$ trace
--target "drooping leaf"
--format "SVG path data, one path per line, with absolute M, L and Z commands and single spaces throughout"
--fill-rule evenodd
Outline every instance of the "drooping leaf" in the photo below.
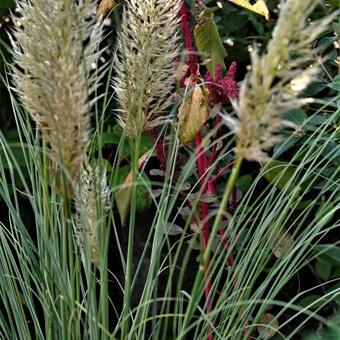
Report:
M 179 117 L 179 132 L 178 137 L 180 142 L 184 144 L 188 143 L 195 139 L 195 138 L 200 131 L 202 127 L 207 120 L 209 115 L 209 110 L 207 100 L 205 94 L 200 86 L 196 86 L 192 93 L 186 97 L 179 109 L 178 115 Z
M 215 71 L 216 65 L 220 64 L 224 70 L 225 68 L 224 58 L 228 55 L 220 37 L 217 26 L 214 20 L 214 16 L 211 10 L 206 9 L 200 14 L 198 23 L 194 30 L 194 37 L 196 45 L 198 50 L 201 54 L 206 62 L 206 66 L 213 77 L 215 76 Z
M 120 190 L 115 193 L 115 199 L 117 207 L 120 217 L 122 226 L 124 225 L 127 217 L 130 205 L 131 198 L 133 190 L 133 186 L 137 184 L 132 183 L 133 177 L 132 171 L 129 171 L 124 181 Z M 141 167 L 148 157 L 150 153 L 146 153 L 141 156 L 138 162 L 138 169 Z M 139 205 L 143 203 L 143 199 L 142 201 L 140 196 L 138 200 Z M 145 173 L 143 176 L 146 176 Z M 143 178 L 145 181 L 145 177 Z M 141 194 L 143 193 L 138 193 Z
M 228 0 L 231 2 L 247 9 L 253 12 L 261 15 L 265 17 L 267 21 L 270 17 L 269 11 L 267 7 L 266 2 L 263 0 L 258 0 L 254 3 L 248 0 Z

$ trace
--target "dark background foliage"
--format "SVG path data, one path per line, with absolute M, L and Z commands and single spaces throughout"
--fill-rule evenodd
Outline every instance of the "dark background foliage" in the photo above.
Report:
M 228 52 L 226 60 L 228 66 L 233 60 L 238 62 L 237 80 L 241 81 L 246 73 L 249 62 L 249 49 L 254 43 L 261 49 L 266 46 L 276 22 L 278 10 L 276 0 L 268 0 L 268 6 L 272 17 L 268 22 L 261 16 L 242 9 L 226 1 L 218 1 L 223 6 L 217 6 L 215 0 L 206 0 L 205 4 L 214 9 L 214 18 L 219 30 L 220 36 Z M 318 80 L 307 88 L 305 95 L 312 96 L 325 101 L 338 97 L 340 89 L 338 45 L 337 40 L 340 33 L 340 24 L 335 21 L 328 33 L 320 38 L 317 43 L 322 71 Z M 322 112 L 315 115 L 321 104 L 314 104 L 301 109 L 285 113 L 287 119 L 297 124 L 298 128 L 293 133 L 287 130 L 287 140 L 273 149 L 273 157 L 281 162 L 289 161 L 302 144 L 313 142 L 309 138 L 322 122 L 330 116 L 335 108 L 325 106 Z M 7 140 L 14 145 L 18 142 L 16 129 L 14 124 L 9 94 L 5 86 L 6 76 L 6 62 L 10 62 L 10 51 L 8 34 L 13 24 L 9 15 L 10 10 L 15 10 L 15 0 L 0 0 L 0 70 L 2 81 L 0 81 L 0 127 Z M 332 252 L 326 253 L 304 269 L 299 275 L 288 283 L 285 290 L 280 296 L 283 300 L 288 299 L 291 293 L 299 289 L 307 289 L 331 279 L 340 278 L 340 246 L 335 246 Z M 327 168 L 323 175 L 327 176 L 337 171 L 340 162 L 339 145 L 339 118 L 325 134 L 323 138 L 332 140 L 324 154 L 326 158 L 333 151 L 338 153 L 332 164 Z M 246 191 L 251 183 L 252 176 L 258 171 L 257 166 L 250 164 L 244 169 L 238 183 L 240 191 Z M 114 121 L 111 117 L 107 122 L 107 134 L 103 136 L 103 146 L 114 143 L 115 137 L 118 144 L 120 131 L 115 125 Z M 315 19 L 319 18 L 339 7 L 339 2 L 335 0 L 323 1 L 313 15 Z M 300 306 L 304 306 L 326 293 L 324 288 L 311 291 L 310 295 L 299 301 Z M 340 299 L 325 306 L 321 313 L 325 316 L 329 317 L 339 310 Z M 315 183 L 312 190 L 305 200 L 305 204 L 315 196 L 324 183 L 320 180 Z M 338 243 L 339 233 L 333 232 L 328 235 L 325 243 Z M 148 208 L 150 203 L 142 200 L 140 210 Z M 148 150 L 151 140 L 145 137 L 144 150 Z M 121 171 L 122 181 L 126 176 L 128 170 L 127 166 Z M 275 177 L 275 172 L 267 177 L 267 182 L 271 182 Z M 12 148 L 19 164 L 21 155 Z M 332 207 L 324 206 L 321 201 L 318 209 L 331 209 Z M 305 125 L 306 120 L 313 115 L 312 119 Z M 336 220 L 335 216 L 330 219 L 330 223 Z M 290 175 L 288 170 L 285 175 L 288 179 Z M 0 219 L 4 217 L 0 210 Z M 193 1 L 186 1 L 192 6 Z M 312 325 L 315 329 L 319 325 Z

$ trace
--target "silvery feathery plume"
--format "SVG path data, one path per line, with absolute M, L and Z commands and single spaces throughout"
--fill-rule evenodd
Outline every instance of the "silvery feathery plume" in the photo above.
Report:
M 76 210 L 76 223 L 77 235 L 80 246 L 85 249 L 87 245 L 90 252 L 92 262 L 98 267 L 100 262 L 100 254 L 101 242 L 103 235 L 103 230 L 107 214 L 109 210 L 110 196 L 110 191 L 107 182 L 106 172 L 97 167 L 93 168 L 92 166 L 88 165 L 83 167 L 77 182 L 74 199 Z
M 325 30 L 334 16 L 328 17 L 312 23 L 308 23 L 307 19 L 320 0 L 287 0 L 281 3 L 280 15 L 265 54 L 260 55 L 255 48 L 251 54 L 251 68 L 240 88 L 239 102 L 234 104 L 238 117 L 225 116 L 226 123 L 233 129 L 236 135 L 236 152 L 238 156 L 251 161 L 265 162 L 268 158 L 266 152 L 280 140 L 279 132 L 284 127 L 292 124 L 283 120 L 283 114 L 286 110 L 304 105 L 308 100 L 297 97 L 316 76 L 319 69 L 313 63 L 315 59 L 316 52 L 311 46 L 312 42 Z
M 17 24 L 13 33 L 14 59 L 13 75 L 15 88 L 23 105 L 41 130 L 49 151 L 49 155 L 53 162 L 53 170 L 63 167 L 71 179 L 75 179 L 82 163 L 86 156 L 89 131 L 89 112 L 90 108 L 89 95 L 93 94 L 98 84 L 98 73 L 89 71 L 94 68 L 99 54 L 98 45 L 101 39 L 101 28 L 90 15 L 96 12 L 96 1 L 92 0 L 73 1 L 65 0 L 23 0 L 18 3 L 18 17 L 14 19 Z
M 123 14 L 122 27 L 118 41 L 118 54 L 116 60 L 116 77 L 114 81 L 114 87 L 121 108 L 118 115 L 119 122 L 131 138 L 138 136 L 142 131 L 149 130 L 163 122 L 167 118 L 162 115 L 172 102 L 170 98 L 175 78 L 175 64 L 178 53 L 178 12 L 182 0 L 131 0 L 126 2 Z

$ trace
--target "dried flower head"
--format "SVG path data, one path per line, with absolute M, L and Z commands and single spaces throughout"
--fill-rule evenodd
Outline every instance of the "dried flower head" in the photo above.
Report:
M 316 52 L 310 45 L 327 27 L 334 16 L 327 17 L 316 22 L 308 23 L 307 18 L 320 0 L 288 0 L 283 2 L 279 18 L 271 39 L 267 47 L 267 52 L 261 56 L 255 47 L 251 54 L 252 65 L 251 70 L 246 77 L 240 89 L 239 102 L 234 105 L 238 115 L 238 119 L 228 116 L 224 117 L 227 124 L 236 132 L 236 151 L 237 155 L 250 161 L 263 162 L 267 160 L 267 151 L 281 140 L 279 133 L 282 128 L 292 124 L 283 120 L 283 113 L 287 110 L 305 104 L 308 100 L 299 97 L 300 93 L 316 77 L 318 70 L 316 66 L 310 66 L 314 61 Z
M 117 75 L 114 81 L 114 87 L 121 108 L 118 115 L 119 122 L 131 138 L 135 138 L 143 131 L 152 129 L 169 118 L 161 114 L 172 104 L 171 95 L 176 76 L 175 65 L 179 50 L 178 49 L 179 40 L 178 31 L 178 13 L 182 0 L 130 0 L 125 5 L 121 30 L 118 41 L 118 54 L 116 60 L 116 71 Z
M 100 252 L 101 244 L 103 241 L 103 231 L 107 213 L 109 211 L 110 195 L 110 191 L 107 182 L 107 176 L 105 171 L 103 171 L 98 167 L 94 168 L 89 165 L 83 167 L 76 186 L 75 194 L 76 220 L 77 236 L 81 248 L 86 249 L 86 245 L 90 252 L 92 262 L 98 267 L 100 262 Z
M 59 173 L 61 167 L 65 169 L 69 177 L 73 179 L 77 177 L 81 164 L 86 156 L 89 131 L 89 112 L 90 108 L 89 97 L 96 89 L 98 78 L 96 73 L 90 73 L 91 65 L 96 64 L 98 53 L 98 45 L 101 39 L 101 26 L 94 24 L 94 18 L 90 18 L 91 13 L 95 13 L 96 1 L 92 0 L 86 0 L 77 2 L 62 0 L 24 0 L 19 2 L 17 12 L 20 17 L 20 24 L 15 29 L 13 34 L 14 58 L 13 74 L 15 90 L 18 94 L 23 105 L 41 130 L 49 151 L 50 157 L 53 161 L 53 169 L 55 173 Z

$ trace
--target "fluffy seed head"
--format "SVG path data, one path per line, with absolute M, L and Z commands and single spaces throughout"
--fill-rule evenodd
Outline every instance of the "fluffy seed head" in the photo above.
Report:
M 164 113 L 171 103 L 171 93 L 176 76 L 175 67 L 176 58 L 178 54 L 178 13 L 182 0 L 131 0 L 126 2 L 123 14 L 122 27 L 118 41 L 118 54 L 116 60 L 116 77 L 114 81 L 114 86 L 120 106 L 118 117 L 120 125 L 125 128 L 130 138 L 135 138 L 143 131 L 151 129 L 168 119 Z
M 82 162 L 86 156 L 86 152 L 89 130 L 89 112 L 90 108 L 89 97 L 94 91 L 97 85 L 98 78 L 96 74 L 90 73 L 91 65 L 96 63 L 98 55 L 97 49 L 101 36 L 101 27 L 95 24 L 90 14 L 95 13 L 96 1 L 92 0 L 85 0 L 77 2 L 65 0 L 23 0 L 18 3 L 18 13 L 21 25 L 15 28 L 13 33 L 14 59 L 13 75 L 15 88 L 23 105 L 41 130 L 48 147 L 50 157 L 53 161 L 53 168 L 55 173 L 59 172 L 61 167 L 65 169 L 69 178 L 76 178 Z
M 268 158 L 267 151 L 281 140 L 279 133 L 282 128 L 293 124 L 283 120 L 283 113 L 287 110 L 305 104 L 309 99 L 299 98 L 300 93 L 316 77 L 318 70 L 316 66 L 312 65 L 315 59 L 316 51 L 311 47 L 311 43 L 326 29 L 335 15 L 308 24 L 307 18 L 320 0 L 287 0 L 282 3 L 281 10 L 277 24 L 273 32 L 272 38 L 268 44 L 266 53 L 261 56 L 255 47 L 251 54 L 251 70 L 247 75 L 240 89 L 239 103 L 233 103 L 238 116 L 237 118 L 228 116 L 224 117 L 227 124 L 236 132 L 236 153 L 241 157 L 251 161 L 265 162 Z
M 106 172 L 102 171 L 99 167 L 94 168 L 89 165 L 83 167 L 76 186 L 74 202 L 75 202 L 76 212 L 76 224 L 78 240 L 80 245 L 83 249 L 87 247 L 90 251 L 91 259 L 94 264 L 98 267 L 100 263 L 100 250 L 103 240 L 103 228 L 107 213 L 109 209 L 110 197 L 110 191 L 107 182 L 107 177 Z

